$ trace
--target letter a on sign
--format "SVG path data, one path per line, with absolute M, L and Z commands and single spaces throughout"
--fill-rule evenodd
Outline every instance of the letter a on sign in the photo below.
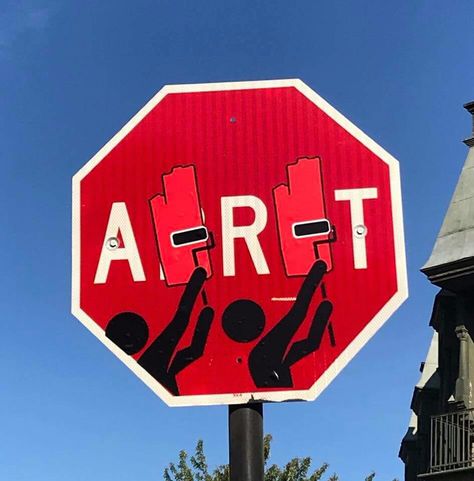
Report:
M 125 203 L 121 202 L 117 202 L 112 204 L 110 215 L 105 234 L 105 238 L 103 244 L 95 277 L 94 283 L 98 284 L 102 284 L 106 282 L 111 263 L 115 260 L 124 260 L 128 261 L 133 279 L 136 282 L 146 280 L 133 231 Z M 123 240 L 123 246 L 120 246 L 119 233 Z

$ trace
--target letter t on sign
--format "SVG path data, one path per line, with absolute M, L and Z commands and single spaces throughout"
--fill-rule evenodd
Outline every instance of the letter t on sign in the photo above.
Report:
M 358 189 L 344 189 L 335 191 L 335 201 L 349 201 L 350 207 L 352 239 L 353 239 L 353 249 L 354 269 L 367 269 L 367 264 L 366 243 L 365 239 L 367 231 L 364 222 L 364 207 L 363 200 L 376 199 L 378 196 L 377 188 L 362 188 Z M 357 230 L 359 227 L 364 230 L 358 235 Z

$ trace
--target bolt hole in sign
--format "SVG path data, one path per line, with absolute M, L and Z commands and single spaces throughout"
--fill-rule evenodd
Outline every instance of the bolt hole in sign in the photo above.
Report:
M 169 405 L 196 405 L 315 399 L 407 297 L 407 287 L 400 183 L 398 162 L 300 80 L 269 81 L 165 86 L 73 177 L 73 229 L 72 312 L 87 328 Z

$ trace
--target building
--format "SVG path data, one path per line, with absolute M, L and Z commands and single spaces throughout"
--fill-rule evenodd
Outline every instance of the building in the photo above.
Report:
M 463 106 L 472 114 L 473 127 L 471 136 L 463 142 L 469 147 L 466 160 L 431 255 L 421 270 L 433 284 L 441 288 L 434 300 L 430 326 L 435 330 L 425 362 L 421 364 L 421 377 L 414 390 L 411 406 L 412 414 L 408 430 L 402 441 L 399 456 L 405 464 L 405 481 L 425 480 L 442 481 L 474 480 L 474 254 L 474 101 Z

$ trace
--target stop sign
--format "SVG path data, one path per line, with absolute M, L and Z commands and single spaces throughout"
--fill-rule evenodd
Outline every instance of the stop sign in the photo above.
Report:
M 399 171 L 398 162 L 302 82 L 296 80 L 164 86 L 73 178 L 73 268 L 72 311 L 79 320 L 169 405 L 227 404 L 259 401 L 310 400 L 316 398 L 407 297 L 407 289 Z

